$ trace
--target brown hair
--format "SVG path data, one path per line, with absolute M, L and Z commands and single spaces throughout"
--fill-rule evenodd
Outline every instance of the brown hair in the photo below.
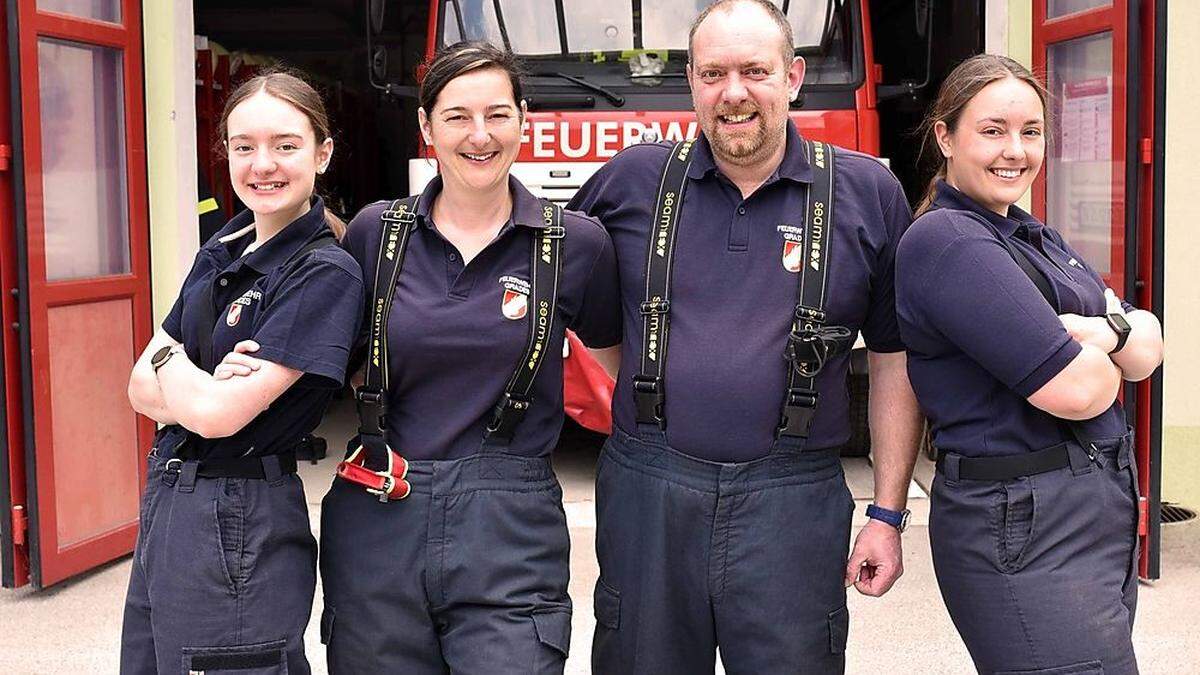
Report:
M 922 160 L 931 147 L 937 160 L 937 167 L 929 183 L 924 196 L 914 214 L 918 216 L 929 210 L 936 193 L 937 182 L 946 177 L 947 161 L 938 149 L 934 128 L 937 122 L 944 122 L 950 132 L 955 131 L 962 113 L 973 97 L 989 84 L 1011 77 L 1027 84 L 1034 89 L 1042 103 L 1043 111 L 1048 111 L 1048 94 L 1043 84 L 1025 66 L 1006 56 L 988 54 L 980 54 L 967 59 L 954 68 L 942 84 L 937 98 L 916 133 L 922 139 L 917 161 Z
M 514 101 L 519 109 L 523 97 L 521 78 L 525 70 L 518 58 L 511 52 L 497 47 L 486 41 L 463 41 L 445 47 L 438 51 L 425 66 L 418 94 L 419 105 L 431 116 L 439 95 L 449 82 L 462 75 L 480 69 L 493 68 L 503 71 L 508 77 L 512 88 Z
M 781 32 L 783 41 L 783 48 L 782 52 L 785 67 L 790 65 L 793 61 L 795 56 L 794 35 L 790 22 L 780 7 L 769 0 L 718 0 L 707 7 L 693 20 L 688 33 L 688 61 L 691 65 L 694 60 L 693 44 L 694 36 L 700 26 L 712 12 L 719 10 L 729 13 L 735 5 L 744 3 L 757 6 L 769 15 Z
M 222 152 L 226 151 L 228 117 L 235 107 L 257 93 L 262 92 L 288 103 L 304 115 L 312 126 L 317 144 L 332 136 L 328 116 L 320 95 L 310 84 L 295 74 L 281 70 L 269 70 L 246 80 L 232 92 L 226 101 L 217 128 L 220 148 Z M 326 206 L 325 218 L 335 236 L 340 240 L 345 234 L 346 224 Z

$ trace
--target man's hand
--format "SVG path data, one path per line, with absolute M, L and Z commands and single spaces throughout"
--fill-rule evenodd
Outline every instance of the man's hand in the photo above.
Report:
M 861 593 L 868 596 L 878 597 L 886 593 L 903 573 L 902 551 L 899 531 L 890 525 L 871 518 L 856 538 L 852 553 L 847 564 L 844 582 L 847 587 L 853 585 Z
M 236 377 L 243 377 L 248 376 L 262 368 L 263 361 L 248 355 L 257 351 L 261 346 L 253 340 L 244 340 L 236 344 L 231 352 L 227 354 L 214 370 L 213 380 L 224 380 Z

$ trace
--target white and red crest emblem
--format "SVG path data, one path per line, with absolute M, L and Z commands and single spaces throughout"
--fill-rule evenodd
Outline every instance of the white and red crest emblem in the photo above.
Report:
M 502 301 L 502 312 L 505 317 L 511 320 L 519 320 L 526 316 L 528 304 L 528 295 L 523 293 L 505 288 Z
M 785 269 L 790 272 L 799 272 L 803 265 L 803 249 L 800 242 L 788 240 L 784 240 L 783 245 L 782 264 Z
M 237 302 L 231 304 L 227 314 L 226 321 L 227 325 L 231 327 L 236 326 L 239 322 L 243 307 L 243 305 Z

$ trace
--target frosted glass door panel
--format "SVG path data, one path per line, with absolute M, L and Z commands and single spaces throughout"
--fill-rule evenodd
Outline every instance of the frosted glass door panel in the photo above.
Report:
M 121 22 L 120 0 L 37 0 L 37 10 L 48 11 L 80 17 L 116 23 Z
M 130 269 L 122 55 L 118 50 L 42 38 L 38 43 L 42 146 L 42 166 L 46 277 L 50 281 L 129 273 Z
M 1053 101 L 1052 126 L 1054 131 L 1048 153 L 1046 172 L 1046 203 L 1047 223 L 1060 231 L 1077 251 L 1102 274 L 1111 274 L 1113 235 L 1113 112 L 1112 33 L 1103 33 L 1053 44 L 1047 47 L 1048 82 Z

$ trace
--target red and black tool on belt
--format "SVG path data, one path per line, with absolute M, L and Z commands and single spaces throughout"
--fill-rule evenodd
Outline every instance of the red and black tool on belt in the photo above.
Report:
M 385 436 L 387 411 L 388 367 L 386 331 L 396 284 L 410 235 L 416 223 L 415 211 L 416 196 L 394 201 L 381 215 L 382 230 L 376 265 L 375 280 L 370 309 L 370 327 L 363 385 L 356 389 L 355 396 L 360 423 L 356 447 L 338 466 L 336 476 L 361 486 L 384 502 L 405 499 L 412 489 L 407 479 L 408 462 L 387 444 Z

